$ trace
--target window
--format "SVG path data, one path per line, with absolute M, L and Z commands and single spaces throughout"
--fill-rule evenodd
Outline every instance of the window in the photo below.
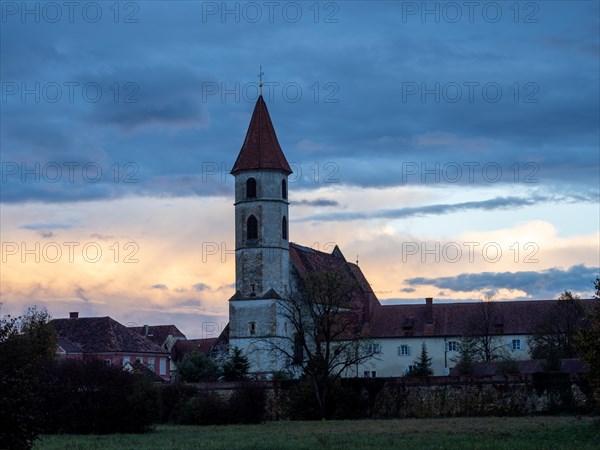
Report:
M 111 359 L 105 359 L 104 362 L 106 366 L 110 366 L 111 364 Z
M 368 346 L 367 344 L 367 349 L 368 353 L 373 354 L 377 354 L 381 353 L 381 344 L 369 344 Z
M 252 321 L 253 322 L 249 322 L 249 334 L 251 335 L 255 335 L 256 333 L 256 322 Z
M 410 346 L 406 345 L 402 345 L 398 347 L 398 356 L 409 356 L 411 355 L 411 351 Z
M 285 179 L 283 179 L 281 184 L 282 196 L 283 199 L 287 199 L 287 184 Z
M 447 341 L 445 347 L 446 347 L 445 350 L 448 351 L 456 351 L 456 352 L 460 351 L 460 342 L 456 341 Z
M 249 178 L 246 182 L 246 198 L 248 199 L 252 199 L 257 197 L 256 180 L 253 178 Z
M 364 371 L 364 376 L 365 378 L 369 378 L 370 376 L 370 371 L 366 370 L 368 371 Z
M 143 357 L 136 357 L 136 362 L 139 363 L 143 363 Z
M 127 365 L 125 364 L 130 363 L 130 357 L 128 356 L 124 356 L 123 359 L 123 365 Z
M 247 239 L 258 239 L 258 223 L 256 218 L 252 215 L 247 219 Z
M 160 358 L 159 365 L 159 374 L 162 375 L 166 375 L 167 370 L 166 369 L 167 365 L 166 362 L 167 362 L 166 358 Z
M 409 365 L 403 369 L 403 374 L 406 375 L 410 372 L 414 370 L 414 365 Z
M 372 371 L 371 373 L 371 377 L 374 378 L 376 377 L 376 371 Z
M 285 216 L 284 216 L 282 220 L 282 239 L 287 240 L 288 238 L 287 220 Z
M 519 339 L 513 339 L 511 342 L 511 350 L 522 350 L 524 347 L 522 341 Z
M 147 364 L 148 368 L 154 372 L 155 370 L 155 359 L 151 357 L 149 358 L 148 359 Z

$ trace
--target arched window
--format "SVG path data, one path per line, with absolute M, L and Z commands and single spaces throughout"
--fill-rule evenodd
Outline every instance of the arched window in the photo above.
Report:
M 246 182 L 246 197 L 247 199 L 256 198 L 257 194 L 256 184 L 256 180 L 253 178 L 249 178 Z
M 282 238 L 286 240 L 288 239 L 288 233 L 287 220 L 285 216 L 284 216 L 282 220 Z
M 282 197 L 283 199 L 287 199 L 287 184 L 285 179 L 283 179 L 281 185 Z
M 247 239 L 258 239 L 258 222 L 256 218 L 252 215 L 247 219 Z

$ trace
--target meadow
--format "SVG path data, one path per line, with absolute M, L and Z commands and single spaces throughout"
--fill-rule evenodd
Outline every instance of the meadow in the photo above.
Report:
M 158 425 L 152 433 L 144 434 L 92 435 L 88 436 L 70 435 L 43 436 L 36 443 L 33 450 L 69 450 L 155 449 L 302 449 L 461 449 L 519 450 L 534 449 L 600 449 L 600 427 L 593 422 L 598 418 L 565 416 L 539 416 L 535 417 L 496 417 L 335 421 L 307 422 L 284 421 L 250 425 L 204 426 Z

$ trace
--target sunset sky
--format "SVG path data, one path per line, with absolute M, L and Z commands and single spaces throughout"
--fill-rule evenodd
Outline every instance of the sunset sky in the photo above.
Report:
M 565 288 L 589 298 L 600 267 L 599 8 L 597 1 L 479 2 L 469 7 L 462 2 L 138 2 L 28 2 L 2 2 L 0 25 L 0 147 L 1 151 L 0 234 L 2 253 L 0 280 L 1 314 L 20 314 L 28 305 L 44 306 L 57 319 L 77 310 L 81 316 L 110 316 L 126 325 L 175 323 L 189 338 L 212 337 L 227 323 L 228 301 L 235 291 L 233 177 L 229 174 L 244 138 L 257 95 L 259 67 L 263 65 L 264 96 L 281 145 L 294 172 L 290 177 L 290 241 L 330 252 L 337 243 L 348 260 L 358 262 L 381 302 L 418 301 L 432 295 L 437 301 L 476 300 L 489 295 L 499 300 L 556 298 Z

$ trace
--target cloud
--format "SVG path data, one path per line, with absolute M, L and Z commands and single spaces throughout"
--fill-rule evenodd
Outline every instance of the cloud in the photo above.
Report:
M 540 195 L 527 198 L 511 196 L 505 197 L 498 197 L 488 200 L 464 202 L 453 204 L 439 204 L 415 207 L 366 211 L 337 212 L 317 214 L 296 219 L 297 222 L 303 222 L 312 221 L 316 222 L 360 220 L 380 218 L 391 219 L 401 219 L 413 217 L 420 217 L 428 215 L 437 215 L 448 214 L 473 210 L 493 210 L 518 208 L 551 201 L 565 203 L 588 202 L 595 202 L 596 198 L 582 194 L 574 196 L 563 195 L 561 196 L 546 196 Z
M 315 142 L 311 140 L 305 139 L 303 139 L 296 144 L 296 146 L 299 150 L 304 151 L 312 152 L 317 151 L 321 151 L 331 149 L 329 146 Z
M 315 206 L 320 207 L 339 206 L 339 203 L 335 200 L 331 199 L 317 198 L 318 199 L 310 200 L 304 199 L 291 201 L 291 204 L 296 205 Z
M 85 294 L 86 290 L 85 289 L 81 287 L 77 287 L 75 290 L 76 297 L 80 299 L 86 301 L 84 302 L 89 302 L 90 300 L 90 298 Z
M 168 290 L 168 287 L 164 284 L 155 284 L 151 286 L 151 289 L 166 290 Z
M 193 285 L 193 289 L 197 292 L 202 292 L 210 289 L 210 286 L 206 284 L 202 283 L 197 283 Z
M 494 294 L 500 289 L 506 289 L 519 290 L 553 297 L 566 289 L 578 292 L 590 292 L 592 288 L 591 281 L 597 277 L 600 272 L 600 268 L 587 267 L 583 265 L 575 265 L 567 269 L 553 268 L 540 271 L 498 272 L 466 273 L 455 276 L 434 278 L 418 277 L 407 279 L 406 283 L 412 286 L 418 286 L 427 285 L 458 292 L 483 291 Z
M 19 227 L 23 229 L 34 230 L 41 230 L 64 229 L 71 229 L 75 225 L 67 223 L 32 223 L 28 224 L 24 224 Z

